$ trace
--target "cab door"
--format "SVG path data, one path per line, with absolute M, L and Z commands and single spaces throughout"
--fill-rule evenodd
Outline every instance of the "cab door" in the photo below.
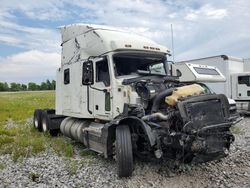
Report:
M 94 65 L 95 73 L 94 84 L 90 87 L 92 91 L 93 103 L 94 116 L 95 118 L 109 120 L 111 117 L 111 106 L 112 108 L 111 101 L 111 85 L 110 72 L 110 68 L 107 57 L 105 55 L 104 57 L 94 60 Z

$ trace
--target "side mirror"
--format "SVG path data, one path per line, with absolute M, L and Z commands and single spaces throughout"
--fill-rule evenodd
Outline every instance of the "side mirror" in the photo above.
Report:
M 176 71 L 176 75 L 177 77 L 181 77 L 182 75 L 181 71 L 178 69 Z
M 171 76 L 177 77 L 181 77 L 182 76 L 182 72 L 175 66 L 176 65 L 172 63 L 172 64 L 169 65 L 170 75 Z
M 172 61 L 165 60 L 164 64 L 166 73 L 167 73 L 167 76 L 171 76 L 172 74 L 172 65 L 175 63 Z
M 82 84 L 85 85 L 92 85 L 94 81 L 94 78 L 93 73 L 94 75 L 93 68 L 93 62 L 91 61 L 87 61 L 83 63 L 82 70 Z

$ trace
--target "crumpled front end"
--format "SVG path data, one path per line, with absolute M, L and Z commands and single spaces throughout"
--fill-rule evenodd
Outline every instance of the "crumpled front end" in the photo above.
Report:
M 218 159 L 227 156 L 229 152 L 230 146 L 234 140 L 234 137 L 230 131 L 230 127 L 239 119 L 237 116 L 231 117 L 229 109 L 230 107 L 228 100 L 224 94 L 214 94 L 207 92 L 203 85 L 192 84 L 178 87 L 165 89 L 158 93 L 153 99 L 151 103 L 149 102 L 148 114 L 140 118 L 149 126 L 150 126 L 155 136 L 156 143 L 154 147 L 154 153 L 157 158 L 171 158 L 184 161 L 185 162 L 204 162 Z
M 204 162 L 221 158 L 227 156 L 230 146 L 230 144 L 234 141 L 234 137 L 230 131 L 230 128 L 232 124 L 232 121 L 230 121 L 229 104 L 227 98 L 223 95 L 206 95 L 202 96 L 198 96 L 191 98 L 185 100 L 178 103 L 178 108 L 180 112 L 181 117 L 183 121 L 184 125 L 182 129 L 183 134 L 187 134 L 187 139 L 183 140 L 183 145 L 185 149 L 188 154 L 194 156 L 193 161 L 198 162 Z

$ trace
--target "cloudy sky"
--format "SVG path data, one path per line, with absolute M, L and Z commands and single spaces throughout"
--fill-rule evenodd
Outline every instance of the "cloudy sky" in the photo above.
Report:
M 129 30 L 150 38 L 162 44 L 171 48 L 171 38 L 170 25 L 173 24 L 174 31 L 175 57 L 176 60 L 182 60 L 224 54 L 244 58 L 250 57 L 250 0 L 187 0 L 183 1 L 179 0 L 121 0 L 117 1 L 113 0 L 42 0 L 0 0 L 0 81 L 28 83 L 26 82 L 33 81 L 39 83 L 47 78 L 54 79 L 56 68 L 60 66 L 60 44 L 61 40 L 59 31 L 55 28 L 59 26 L 74 23 L 88 23 L 109 25 Z

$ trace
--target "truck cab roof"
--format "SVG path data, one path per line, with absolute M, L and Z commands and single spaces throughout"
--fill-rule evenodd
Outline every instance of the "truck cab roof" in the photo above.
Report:
M 168 48 L 153 41 L 147 38 L 134 34 L 130 32 L 126 32 L 115 28 L 104 26 L 99 25 L 81 24 L 73 24 L 71 25 L 63 26 L 59 28 L 61 32 L 62 38 L 62 46 L 65 50 L 69 51 L 69 49 L 73 50 L 75 55 L 78 50 L 81 56 L 81 59 L 86 59 L 90 56 L 97 56 L 113 51 L 126 50 L 130 50 L 145 51 L 165 54 L 165 55 L 170 53 Z M 67 58 L 64 59 L 66 60 L 62 59 L 64 63 L 67 63 Z

